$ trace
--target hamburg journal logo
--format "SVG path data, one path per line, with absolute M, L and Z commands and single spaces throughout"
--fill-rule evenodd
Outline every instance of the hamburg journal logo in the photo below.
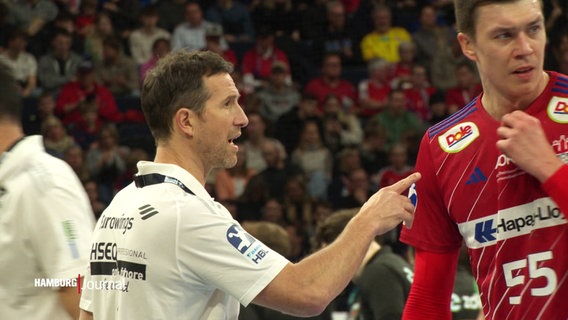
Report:
M 450 153 L 456 153 L 464 149 L 476 139 L 480 135 L 478 127 L 472 122 L 463 122 L 465 123 L 460 123 L 451 128 L 442 135 L 438 136 L 438 141 L 440 146 L 445 152 Z
M 547 112 L 551 120 L 558 123 L 568 123 L 568 98 L 552 97 L 547 108 Z

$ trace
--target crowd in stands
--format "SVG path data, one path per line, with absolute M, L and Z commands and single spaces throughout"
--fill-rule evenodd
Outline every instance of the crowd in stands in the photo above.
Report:
M 0 0 L 0 62 L 7 64 L 21 85 L 21 93 L 25 100 L 24 126 L 26 134 L 43 134 L 48 152 L 67 161 L 83 182 L 98 216 L 117 191 L 131 182 L 137 160 L 152 160 L 153 141 L 140 110 L 139 93 L 146 74 L 164 55 L 173 50 L 212 50 L 235 65 L 234 80 L 241 94 L 240 101 L 250 120 L 239 142 L 239 159 L 237 167 L 219 170 L 211 175 L 207 185 L 213 195 L 230 209 L 238 221 L 271 221 L 285 228 L 293 240 L 289 256 L 297 260 L 309 252 L 309 240 L 319 222 L 336 210 L 357 207 L 364 203 L 372 193 L 411 174 L 421 136 L 427 128 L 459 110 L 480 92 L 481 88 L 475 65 L 465 59 L 457 42 L 451 1 L 343 0 L 230 0 L 199 1 L 177 0 Z M 549 34 L 545 69 L 568 73 L 568 1 L 545 1 L 546 27 Z

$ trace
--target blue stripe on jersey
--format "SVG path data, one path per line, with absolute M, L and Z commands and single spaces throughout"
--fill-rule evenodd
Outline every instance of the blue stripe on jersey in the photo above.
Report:
M 568 83 L 557 82 L 553 85 L 563 87 L 568 87 Z
M 557 80 L 563 81 L 568 83 L 568 77 L 563 76 L 559 74 L 558 75 Z
M 478 109 L 475 107 L 478 97 L 476 97 L 464 107 L 446 119 L 428 129 L 428 138 L 431 138 L 441 132 L 447 129 L 463 119 Z
M 551 91 L 554 92 L 558 92 L 566 94 L 568 94 L 568 89 L 553 88 Z

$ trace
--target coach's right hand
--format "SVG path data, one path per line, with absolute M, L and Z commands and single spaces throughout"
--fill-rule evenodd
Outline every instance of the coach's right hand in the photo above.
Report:
M 396 227 L 399 223 L 404 222 L 407 228 L 411 228 L 414 217 L 414 207 L 409 198 L 405 195 L 400 194 L 410 187 L 410 186 L 421 178 L 420 173 L 415 173 L 402 180 L 390 186 L 381 188 L 379 191 L 372 195 L 362 207 L 359 213 L 361 217 L 369 218 L 370 223 L 374 223 L 376 230 L 376 234 L 380 235 Z

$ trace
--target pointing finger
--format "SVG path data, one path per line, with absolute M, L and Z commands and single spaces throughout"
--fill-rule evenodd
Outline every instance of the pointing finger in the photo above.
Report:
M 421 174 L 419 172 L 415 172 L 406 178 L 401 180 L 394 184 L 390 186 L 386 187 L 387 188 L 399 194 L 400 194 L 409 188 L 413 183 L 417 182 L 421 178 Z

